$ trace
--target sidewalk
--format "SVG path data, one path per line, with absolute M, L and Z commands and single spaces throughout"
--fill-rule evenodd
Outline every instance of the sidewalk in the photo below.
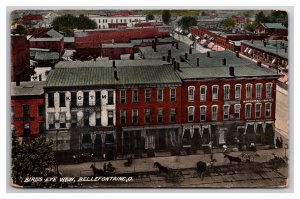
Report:
M 138 159 L 134 159 L 131 167 L 125 167 L 123 163 L 127 160 L 118 160 L 110 161 L 116 169 L 116 173 L 127 173 L 142 172 L 157 171 L 157 168 L 153 167 L 154 162 L 158 162 L 165 166 L 173 169 L 188 168 L 196 168 L 196 163 L 199 161 L 209 162 L 211 154 L 195 154 L 197 155 L 176 156 L 160 157 L 144 158 Z M 69 165 L 59 165 L 59 171 L 65 176 L 88 176 L 92 175 L 92 170 L 90 167 L 94 162 L 87 162 L 85 163 Z M 276 149 L 260 150 L 256 152 L 259 154 L 259 157 L 255 157 L 254 162 L 266 162 L 273 158 L 273 153 L 280 157 L 284 157 L 285 153 L 284 148 L 280 149 Z M 213 158 L 217 160 L 213 165 L 220 165 L 229 164 L 228 159 L 224 159 L 224 154 L 219 152 L 213 154 Z M 104 163 L 109 161 L 98 161 L 94 164 L 97 168 L 102 169 Z M 231 152 L 230 155 L 235 156 L 239 156 L 243 152 Z M 288 156 L 288 151 L 286 151 L 286 152 Z

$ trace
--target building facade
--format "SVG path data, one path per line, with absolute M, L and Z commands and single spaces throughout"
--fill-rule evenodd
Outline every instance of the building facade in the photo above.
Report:
M 45 135 L 45 128 L 44 130 L 45 122 L 45 109 L 44 94 L 43 87 L 45 86 L 45 82 L 40 82 L 11 82 L 11 123 L 15 131 L 18 138 L 25 141 Z

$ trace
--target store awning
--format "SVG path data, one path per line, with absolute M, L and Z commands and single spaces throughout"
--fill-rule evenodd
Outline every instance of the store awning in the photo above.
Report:
M 207 41 L 208 40 L 202 39 L 200 42 L 201 45 L 205 44 Z
M 244 51 L 245 54 L 247 52 L 249 48 L 247 47 Z
M 212 49 L 212 50 L 220 52 L 218 51 L 223 51 L 226 49 L 218 45 L 214 45 Z
M 190 32 L 187 36 L 187 37 L 191 37 L 192 35 Z
M 198 36 L 195 37 L 197 41 L 198 40 L 201 38 Z
M 208 44 L 208 48 L 213 48 L 214 45 L 216 45 L 212 42 L 211 42 Z
M 276 59 L 275 57 L 272 61 L 272 64 L 275 64 L 276 63 Z
M 252 53 L 252 49 L 251 48 L 248 52 L 248 54 L 251 54 Z

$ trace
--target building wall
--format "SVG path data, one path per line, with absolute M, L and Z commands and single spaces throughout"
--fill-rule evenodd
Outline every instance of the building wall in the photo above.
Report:
M 63 38 L 59 41 L 30 41 L 30 48 L 39 48 L 50 49 L 50 51 L 60 52 L 59 53 L 60 57 L 62 56 L 64 49 L 64 42 Z
M 117 122 L 116 123 L 118 128 L 124 127 L 141 126 L 162 125 L 173 124 L 181 124 L 181 87 L 177 86 L 176 87 L 172 86 L 169 87 L 164 85 L 163 90 L 163 102 L 157 102 L 157 88 L 161 87 L 141 88 L 132 88 L 116 89 L 116 107 L 117 105 L 116 114 L 116 118 Z M 170 121 L 169 108 L 176 108 L 176 123 L 171 123 Z M 132 110 L 137 108 L 138 112 L 138 124 L 133 126 L 132 119 Z M 157 112 L 158 108 L 163 108 L 163 122 L 158 124 L 157 120 Z M 151 123 L 145 123 L 145 109 L 151 109 Z M 176 101 L 171 103 L 170 99 L 170 88 L 176 88 Z M 145 102 L 145 89 L 151 89 L 151 102 Z M 120 103 L 120 90 L 126 90 L 126 103 Z M 132 90 L 138 90 L 138 102 L 133 104 L 132 100 Z M 126 124 L 124 125 L 121 124 L 121 119 L 120 114 L 121 110 L 126 110 Z
M 131 52 L 136 53 L 139 51 L 137 50 L 139 49 L 131 47 L 133 48 L 102 48 L 101 51 L 101 56 L 104 57 L 109 57 L 109 59 L 113 59 L 115 60 L 122 59 L 120 58 L 122 54 L 130 54 Z
M 200 81 L 184 81 L 182 87 L 182 108 L 181 112 L 182 118 L 182 123 L 202 123 L 213 122 L 236 121 L 245 121 L 268 120 L 275 121 L 276 91 L 276 84 L 275 79 L 244 79 L 238 80 L 231 81 L 233 80 L 222 80 Z M 240 119 L 236 120 L 232 118 L 233 119 L 223 120 L 223 105 L 230 105 L 229 111 L 229 115 L 234 115 L 234 104 L 240 104 L 241 106 Z M 191 106 L 195 107 L 194 118 L 193 122 L 188 122 L 188 107 Z M 255 103 L 262 103 L 261 112 L 261 118 L 255 118 Z M 235 84 L 241 84 L 241 97 L 239 101 L 235 99 Z M 230 100 L 224 101 L 224 85 L 230 85 Z M 195 89 L 194 96 L 194 101 L 190 102 L 188 99 L 188 88 L 193 85 Z M 200 86 L 206 86 L 206 101 L 200 102 Z M 217 120 L 213 121 L 211 117 L 211 110 L 213 105 L 217 105 L 218 109 Z M 245 116 L 245 104 L 249 104 L 253 105 L 251 107 L 251 118 L 246 120 Z M 252 99 L 246 99 L 246 84 L 252 84 Z M 212 100 L 212 85 L 218 85 L 218 100 Z M 206 106 L 206 120 L 202 122 L 200 120 L 200 106 Z M 266 96 L 266 83 L 272 83 L 272 97 L 267 99 Z M 256 98 L 256 83 L 262 83 L 262 94 L 261 98 Z M 264 113 L 265 113 L 265 103 L 271 103 L 271 117 L 266 118 Z
M 39 130 L 39 122 L 45 122 L 45 115 L 39 117 L 39 113 L 38 106 L 41 105 L 44 107 L 44 97 L 42 96 L 38 96 L 36 97 L 21 97 L 15 98 L 17 97 L 12 97 L 11 101 L 11 105 L 13 108 L 12 119 L 12 123 L 17 133 L 17 136 L 22 137 L 24 136 L 24 132 L 23 132 L 25 124 L 29 124 L 30 132 L 30 136 L 31 138 L 35 138 L 39 136 L 41 132 Z M 23 105 L 29 105 L 29 109 L 30 117 L 28 118 L 23 118 Z
M 256 28 L 256 32 L 261 34 L 276 35 L 280 35 L 287 36 L 288 34 L 288 30 L 286 29 L 278 29 L 270 28 L 266 28 L 261 24 L 259 24 Z
M 25 36 L 17 36 L 13 35 L 15 36 L 11 36 L 11 80 L 12 82 L 21 81 L 30 81 L 30 59 L 29 42 L 26 38 Z
M 100 16 L 90 15 L 92 16 L 88 16 L 88 17 L 96 22 L 99 29 L 105 29 L 109 28 L 109 24 L 120 23 L 126 23 L 124 24 L 128 27 L 133 27 L 134 25 L 135 24 L 146 20 L 146 16 L 131 15 L 125 16 Z

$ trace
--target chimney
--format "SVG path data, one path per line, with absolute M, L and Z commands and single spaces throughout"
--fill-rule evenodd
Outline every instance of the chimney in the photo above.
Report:
M 201 60 L 198 58 L 197 59 L 197 67 L 199 67 L 200 63 L 199 61 Z
M 164 56 L 162 56 L 162 60 L 165 61 L 166 61 L 166 57 Z
M 172 47 L 173 45 L 173 48 L 175 43 L 173 39 L 172 41 Z
M 169 48 L 168 52 L 168 56 L 172 57 L 171 56 L 171 50 Z
M 169 56 L 167 56 L 167 62 L 170 62 L 171 57 Z
M 178 61 L 177 63 L 176 60 L 173 64 L 173 69 L 176 70 L 177 66 Z
M 154 40 L 152 40 L 152 48 L 154 48 Z
M 179 47 L 178 43 L 176 43 L 176 49 L 180 48 Z
M 210 57 L 210 51 L 207 51 L 207 57 Z
M 93 60 L 96 61 L 96 57 L 97 56 L 93 57 Z
M 114 59 L 112 63 L 113 68 L 116 68 L 115 61 Z
M 20 86 L 20 75 L 17 75 L 16 78 L 16 86 Z
M 229 67 L 229 74 L 230 76 L 234 76 L 234 67 Z
M 180 62 L 176 62 L 176 67 L 179 72 L 180 70 Z
M 192 48 L 189 48 L 189 54 L 192 54 Z
M 156 43 L 154 43 L 154 48 L 153 46 L 154 52 L 157 52 L 156 45 Z
M 185 60 L 188 60 L 188 53 L 185 53 Z
M 116 69 L 114 72 L 114 78 L 117 80 L 119 80 Z
M 222 65 L 224 65 L 225 67 L 226 63 L 226 58 L 222 58 Z
M 262 62 L 259 60 L 257 62 L 257 66 L 261 67 Z
M 134 60 L 134 51 L 132 49 L 130 52 L 130 59 L 133 60 Z
M 239 58 L 239 51 L 236 51 L 236 57 Z

